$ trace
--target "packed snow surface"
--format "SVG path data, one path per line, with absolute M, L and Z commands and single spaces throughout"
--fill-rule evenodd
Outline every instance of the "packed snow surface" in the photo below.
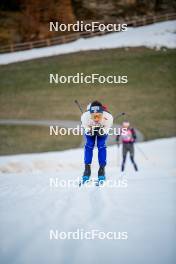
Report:
M 61 185 L 57 187 L 51 184 L 51 180 L 56 179 L 61 183 L 80 178 L 83 170 L 83 149 L 78 149 L 59 152 L 5 156 L 0 156 L 0 263 L 7 264 L 31 264 L 46 263 L 58 264 L 99 263 L 103 264 L 107 263 L 140 264 L 148 263 L 155 264 L 175 263 L 176 258 L 175 247 L 176 232 L 175 225 L 176 213 L 174 200 L 175 196 L 175 176 L 176 172 L 175 161 L 176 138 L 169 138 L 140 143 L 136 145 L 135 158 L 140 170 L 135 172 L 128 158 L 125 174 L 120 173 L 120 156 L 121 150 L 114 146 L 108 148 L 108 164 L 106 170 L 107 180 L 114 182 L 122 181 L 127 183 L 127 187 L 107 187 L 97 187 L 93 184 L 79 188 L 77 184 L 70 187 Z M 124 232 L 128 233 L 128 239 L 120 240 L 97 239 L 93 240 L 54 239 L 50 240 L 50 231 L 67 232 L 74 232 L 78 230 L 85 231 L 98 230 L 102 232 Z M 92 178 L 96 178 L 98 166 L 97 161 L 97 150 L 95 150 L 92 168 Z

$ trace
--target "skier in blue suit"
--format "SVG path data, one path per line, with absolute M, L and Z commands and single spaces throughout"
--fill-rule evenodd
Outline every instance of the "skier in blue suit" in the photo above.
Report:
M 97 101 L 95 101 L 90 104 L 89 108 L 81 117 L 81 119 L 82 125 L 85 131 L 85 138 L 84 157 L 85 169 L 83 174 L 82 181 L 83 183 L 89 180 L 89 179 L 91 175 L 91 166 L 93 155 L 93 151 L 95 144 L 97 140 L 98 154 L 99 167 L 98 174 L 98 180 L 100 181 L 104 181 L 105 179 L 105 167 L 107 162 L 106 159 L 107 155 L 106 148 L 106 143 L 108 136 L 109 129 L 112 127 L 113 123 L 113 117 L 101 103 Z

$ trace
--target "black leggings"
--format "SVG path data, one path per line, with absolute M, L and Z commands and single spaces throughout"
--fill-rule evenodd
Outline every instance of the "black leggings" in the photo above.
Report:
M 134 163 L 134 144 L 132 143 L 123 143 L 123 150 L 122 148 L 123 154 L 123 164 L 125 164 L 126 158 L 128 151 L 130 154 L 130 158 L 132 163 Z

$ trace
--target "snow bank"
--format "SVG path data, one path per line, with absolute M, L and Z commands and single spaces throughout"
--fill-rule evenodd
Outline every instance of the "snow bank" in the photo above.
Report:
M 154 48 L 159 49 L 162 47 L 170 48 L 171 49 L 176 47 L 176 34 L 175 36 L 176 28 L 176 21 L 169 21 L 165 22 L 161 22 L 150 25 L 134 28 L 128 28 L 127 32 L 113 33 L 103 36 L 99 36 L 86 39 L 80 39 L 75 41 L 71 43 L 44 48 L 35 49 L 24 51 L 0 55 L 0 64 L 5 64 L 39 58 L 57 55 L 64 54 L 72 53 L 81 51 L 92 50 L 107 49 L 111 48 L 134 47 L 144 46 L 150 48 Z
M 30 154 L 25 154 L 5 156 L 0 156 L 0 174 L 9 173 L 15 173 L 46 172 L 61 172 L 66 170 L 68 171 L 73 170 L 77 171 L 80 167 L 83 162 L 83 149 L 65 150 L 67 151 L 54 152 Z M 148 142 L 137 143 L 136 152 L 137 157 L 141 163 L 145 166 L 151 166 L 151 164 L 156 163 L 158 164 L 165 161 L 165 158 L 169 162 L 170 159 L 167 159 L 168 156 L 174 156 L 173 150 L 174 150 L 173 146 L 176 145 L 176 138 L 169 139 L 155 140 Z M 117 166 L 117 147 L 115 146 L 108 147 L 109 163 L 109 167 Z M 139 148 L 146 154 L 144 156 L 139 149 Z M 95 161 L 94 166 L 99 166 Z M 97 149 L 95 149 L 95 155 L 97 155 Z M 159 151 L 163 149 L 164 152 Z M 146 158 L 149 157 L 149 160 Z

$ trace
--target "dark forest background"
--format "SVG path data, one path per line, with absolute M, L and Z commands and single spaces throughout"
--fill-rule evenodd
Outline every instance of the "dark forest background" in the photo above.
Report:
M 48 21 L 58 21 L 61 23 L 73 23 L 77 20 L 107 20 L 117 18 L 124 18 L 126 17 L 153 14 L 160 12 L 173 12 L 176 8 L 176 0 L 98 0 L 23 0 L 0 0 L 0 44 L 2 45 L 27 41 L 47 38 L 59 33 L 48 32 Z

